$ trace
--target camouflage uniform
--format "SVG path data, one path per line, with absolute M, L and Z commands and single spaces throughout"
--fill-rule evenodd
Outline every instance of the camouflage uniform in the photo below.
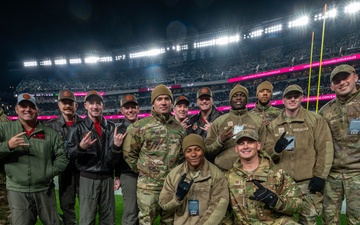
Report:
M 238 156 L 234 150 L 234 147 L 237 139 L 233 138 L 225 143 L 220 142 L 220 136 L 222 132 L 226 130 L 230 127 L 238 126 L 242 126 L 243 129 L 252 129 L 261 134 L 264 133 L 262 124 L 262 120 L 257 116 L 253 114 L 249 114 L 247 109 L 237 110 L 230 109 L 230 112 L 219 117 L 213 122 L 207 136 L 205 140 L 206 152 L 211 155 L 216 155 L 215 164 L 221 169 L 225 171 L 229 170 L 237 160 Z
M 6 175 L 4 169 L 4 165 L 1 161 L 0 163 L 0 225 L 4 225 L 11 224 L 11 216 L 10 209 L 8 203 L 6 187 Z M 10 122 L 10 120 L 4 113 L 2 108 L 0 108 L 0 122 Z
M 250 174 L 250 173 L 243 170 L 240 160 L 235 164 L 233 168 L 228 171 L 225 175 L 229 183 L 230 195 L 232 210 L 235 218 L 232 224 L 239 225 L 270 224 L 274 225 L 287 224 L 299 224 L 296 223 L 293 215 L 298 213 L 301 211 L 302 205 L 301 192 L 294 181 L 286 172 L 275 165 L 275 167 L 269 157 L 263 153 L 260 157 L 260 162 L 258 168 Z M 249 199 L 249 196 L 253 196 L 257 188 L 250 180 L 259 180 L 263 186 L 273 192 L 278 196 L 278 200 L 274 208 L 272 210 L 262 202 Z
M 182 140 L 185 135 L 185 129 L 175 119 L 172 115 L 167 120 L 163 114 L 157 114 L 153 109 L 151 115 L 130 125 L 127 130 L 127 135 L 124 141 L 123 148 L 124 159 L 133 171 L 139 173 L 137 188 L 137 198 L 139 210 L 139 224 L 152 224 L 159 213 L 162 221 L 162 223 L 170 224 L 165 220 L 173 215 L 164 212 L 160 207 L 158 203 L 160 192 L 166 177 L 170 170 L 179 164 L 183 157 L 181 147 Z
M 229 202 L 229 191 L 227 187 L 227 181 L 220 169 L 205 159 L 203 163 L 198 169 L 198 172 L 191 171 L 187 162 L 185 162 L 179 165 L 170 172 L 167 177 L 160 195 L 159 203 L 164 210 L 169 211 L 175 211 L 173 218 L 173 225 L 180 225 L 211 224 L 215 225 L 220 223 L 224 216 Z M 186 182 L 190 182 L 190 178 L 195 180 L 191 187 L 188 194 L 180 201 L 174 198 L 179 181 L 185 172 L 187 176 Z M 198 200 L 199 206 L 199 216 L 191 216 L 189 213 L 189 207 L 188 200 Z
M 316 216 L 320 215 L 322 210 L 322 194 L 318 192 L 315 195 L 309 192 L 308 187 L 310 180 L 315 176 L 326 180 L 328 176 L 333 160 L 333 146 L 331 134 L 329 127 L 325 120 L 320 116 L 301 107 L 296 118 L 287 118 L 284 111 L 274 120 L 267 126 L 267 133 L 266 137 L 265 148 L 275 162 L 279 162 L 279 166 L 290 174 L 291 177 L 296 181 L 298 186 L 304 194 L 303 198 L 304 202 L 303 210 L 300 215 L 300 220 L 302 224 L 316 224 Z M 275 144 L 280 137 L 286 131 L 286 137 L 293 137 L 294 139 L 291 149 L 283 151 L 279 154 L 274 151 Z
M 265 106 L 261 105 L 258 101 L 255 106 L 256 107 L 249 111 L 249 113 L 258 115 L 264 122 L 270 122 L 277 118 L 280 114 L 282 111 L 282 110 L 276 107 L 271 106 L 269 103 Z
M 347 99 L 343 101 L 338 98 L 332 100 L 322 107 L 319 113 L 323 116 L 330 126 L 334 143 L 334 161 L 330 171 L 330 173 L 324 189 L 324 201 L 323 224 L 340 224 L 340 212 L 343 199 L 346 197 L 346 212 L 348 224 L 359 224 L 360 218 L 360 200 L 359 196 L 360 178 L 360 134 L 358 133 L 351 134 L 349 129 L 351 121 L 359 121 L 360 115 L 360 85 L 357 85 L 357 92 L 349 95 Z

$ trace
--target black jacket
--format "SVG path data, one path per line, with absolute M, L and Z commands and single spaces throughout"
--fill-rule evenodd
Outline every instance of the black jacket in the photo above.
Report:
M 200 127 L 204 127 L 205 123 L 202 119 L 201 112 L 190 117 L 188 124 L 189 124 L 193 125 L 187 129 L 187 134 L 193 133 L 201 135 L 205 141 L 205 139 L 207 134 L 207 132 L 201 129 L 200 128 Z M 224 113 L 218 110 L 217 110 L 215 106 L 212 106 L 211 112 L 207 119 L 210 123 L 214 121 L 215 119 L 223 114 Z
M 192 125 L 187 130 L 187 134 L 189 134 L 193 133 L 201 135 L 204 141 L 207 135 L 207 132 L 201 129 L 200 127 L 204 127 L 205 125 L 205 123 L 202 118 L 201 113 L 200 111 L 199 113 L 192 116 L 190 118 L 188 123 Z M 213 104 L 211 112 L 208 117 L 207 120 L 207 121 L 211 123 L 212 122 L 217 118 L 222 115 L 224 113 L 216 109 L 216 108 Z M 214 163 L 215 157 L 205 153 L 205 156 L 207 160 L 213 163 Z
M 132 175 L 136 177 L 139 175 L 137 173 L 133 172 L 125 160 L 124 161 L 123 154 L 122 149 L 121 149 L 119 162 L 115 165 L 115 176 L 120 176 L 121 173 L 125 173 L 129 175 Z M 127 128 L 131 123 L 130 121 L 126 120 L 122 120 L 121 123 L 118 124 L 118 128 L 117 132 L 123 134 L 125 133 Z
M 45 122 L 44 121 L 44 125 L 50 127 L 61 134 L 65 142 L 65 146 L 66 148 L 66 143 L 69 132 L 69 131 L 71 127 L 68 127 L 64 118 L 61 114 L 60 116 L 54 119 L 49 120 Z M 75 162 L 74 160 L 71 160 L 66 168 L 62 173 L 61 178 L 61 182 L 66 186 L 72 182 L 72 175 L 74 174 L 78 174 L 76 175 L 78 178 L 79 171 L 76 167 Z M 74 118 L 74 122 L 73 126 L 74 126 L 79 122 L 84 120 L 77 115 L 76 114 Z
M 71 127 L 65 149 L 65 153 L 70 160 L 75 160 L 76 167 L 80 171 L 80 175 L 92 179 L 101 179 L 109 176 L 113 176 L 114 172 L 114 166 L 117 162 L 120 156 L 120 149 L 114 146 L 113 134 L 114 135 L 115 124 L 103 118 L 101 121 L 102 137 L 100 137 L 94 126 L 94 124 L 87 116 L 84 120 Z M 79 145 L 81 139 L 90 131 L 92 132 L 90 136 L 92 140 L 96 139 L 98 140 L 87 149 L 81 149 Z

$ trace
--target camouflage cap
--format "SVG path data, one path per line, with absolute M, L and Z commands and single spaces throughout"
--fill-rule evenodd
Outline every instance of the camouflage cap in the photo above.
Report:
M 212 91 L 207 87 L 204 87 L 200 88 L 197 92 L 196 98 L 198 98 L 205 95 L 211 97 L 212 97 Z
M 30 94 L 26 93 L 21 93 L 23 94 L 19 94 L 17 100 L 17 104 L 21 103 L 19 102 L 27 101 L 32 103 L 37 108 L 36 100 L 34 96 Z
M 347 73 L 349 74 L 356 73 L 355 68 L 351 66 L 346 64 L 344 64 L 337 66 L 332 72 L 330 77 L 330 81 L 331 83 L 333 79 L 337 74 L 342 73 Z
M 76 98 L 73 92 L 69 90 L 61 90 L 58 94 L 58 101 L 69 99 L 69 100 L 76 101 Z
M 178 105 L 176 104 L 185 103 L 188 107 L 190 103 L 187 97 L 182 95 L 178 97 L 177 97 L 174 102 L 174 106 Z
M 302 95 L 303 93 L 303 92 L 302 88 L 298 85 L 290 85 L 284 90 L 283 95 L 284 98 L 289 92 L 296 91 L 301 93 Z
M 173 96 L 170 89 L 166 86 L 162 84 L 161 84 L 157 86 L 152 90 L 151 95 L 151 103 L 154 103 L 155 99 L 160 95 L 168 95 L 171 99 L 172 102 L 173 100 Z
M 188 147 L 193 146 L 199 146 L 201 148 L 205 151 L 205 146 L 203 138 L 200 135 L 192 133 L 192 134 L 187 135 L 183 140 L 182 143 L 182 150 L 185 151 Z
M 85 97 L 84 100 L 86 102 L 90 96 L 96 96 L 100 98 L 102 102 L 103 100 L 103 99 L 102 95 L 98 92 L 94 90 L 90 91 L 89 91 Z
M 135 96 L 131 94 L 127 94 L 123 96 L 120 99 L 120 107 L 123 107 L 125 104 L 130 103 L 136 103 L 134 104 L 138 105 L 138 102 Z
M 256 141 L 258 141 L 258 133 L 254 130 L 248 129 L 246 129 L 241 131 L 235 136 L 237 136 L 236 139 L 236 143 L 238 143 L 238 141 L 242 138 L 246 137 Z

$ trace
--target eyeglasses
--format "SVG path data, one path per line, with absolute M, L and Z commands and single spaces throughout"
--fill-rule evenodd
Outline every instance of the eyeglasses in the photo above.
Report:
M 297 93 L 295 94 L 289 94 L 284 97 L 285 99 L 290 100 L 293 98 L 297 99 L 300 98 L 301 94 Z

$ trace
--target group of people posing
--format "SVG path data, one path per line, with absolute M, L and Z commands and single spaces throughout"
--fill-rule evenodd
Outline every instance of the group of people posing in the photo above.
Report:
M 249 111 L 246 106 L 249 95 L 247 88 L 239 84 L 235 85 L 229 95 L 230 112 L 225 113 L 219 112 L 213 104 L 213 92 L 207 87 L 200 87 L 195 98 L 200 113 L 188 116 L 189 100 L 184 94 L 174 99 L 171 90 L 164 85 L 158 85 L 151 92 L 151 116 L 141 119 L 137 118 L 140 108 L 135 95 L 127 94 L 120 98 L 120 111 L 125 117 L 120 123 L 114 124 L 103 117 L 104 103 L 102 95 L 95 91 L 88 92 L 83 103 L 87 113 L 84 119 L 75 114 L 78 104 L 73 92 L 61 89 L 58 96 L 58 104 L 61 114 L 58 118 L 41 123 L 37 119 L 39 111 L 34 96 L 26 93 L 20 94 L 15 109 L 19 119 L 10 123 L 0 111 L 0 159 L 1 165 L 0 182 L 6 181 L 6 191 L 0 186 L 2 196 L 7 194 L 7 198 L 1 197 L 0 224 L 33 225 L 40 219 L 43 224 L 76 224 L 75 202 L 78 196 L 80 208 L 79 225 L 95 225 L 97 214 L 101 225 L 115 224 L 115 203 L 114 190 L 121 188 L 124 202 L 122 224 L 127 225 L 133 224 L 150 225 L 160 216 L 160 224 L 250 224 L 316 224 L 321 217 L 323 224 L 340 224 L 340 218 L 342 202 L 346 197 L 346 214 L 348 224 L 360 224 L 360 198 L 358 194 L 360 189 L 360 91 L 356 71 L 352 66 L 344 64 L 334 68 L 330 76 L 331 88 L 336 94 L 336 98 L 328 102 L 317 114 L 302 107 L 303 91 L 299 85 L 290 85 L 282 92 L 283 110 L 269 105 L 275 87 L 266 80 L 258 86 L 256 92 L 257 100 L 255 108 Z M 63 213 L 59 219 L 53 182 L 54 176 L 59 176 L 59 201 Z

